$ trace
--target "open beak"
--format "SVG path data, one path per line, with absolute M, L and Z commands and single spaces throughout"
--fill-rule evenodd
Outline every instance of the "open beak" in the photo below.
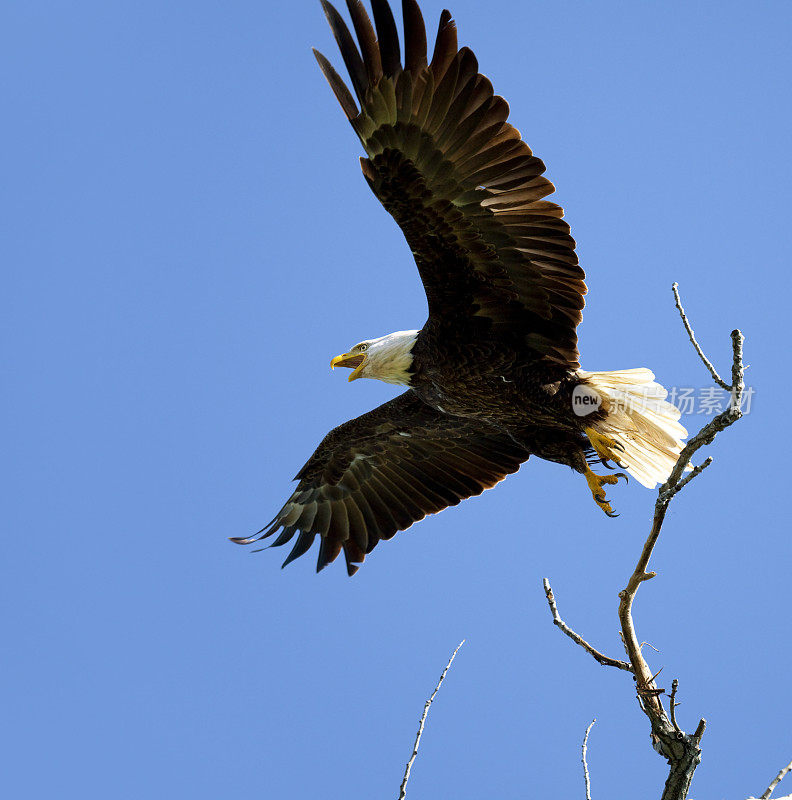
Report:
M 347 381 L 355 380 L 360 377 L 360 373 L 365 362 L 366 358 L 366 354 L 356 353 L 348 353 L 334 357 L 331 361 L 331 369 L 335 369 L 335 367 L 346 367 L 354 369 L 353 370 Z

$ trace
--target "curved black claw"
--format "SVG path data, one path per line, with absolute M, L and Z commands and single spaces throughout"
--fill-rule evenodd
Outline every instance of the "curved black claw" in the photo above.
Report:
M 629 478 L 627 474 L 622 472 L 614 473 L 614 477 L 618 479 L 623 478 L 627 484 L 628 482 L 629 484 Z
M 626 468 L 628 467 L 619 460 L 615 458 L 609 458 L 602 456 L 597 460 L 607 469 L 613 469 L 617 467 Z
M 612 511 L 610 511 L 603 509 L 607 516 L 611 518 L 615 518 L 620 516 L 619 514 Z

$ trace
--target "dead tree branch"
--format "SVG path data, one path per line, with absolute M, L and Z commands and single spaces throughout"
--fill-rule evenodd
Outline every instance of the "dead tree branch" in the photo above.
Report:
M 591 800 L 590 785 L 590 779 L 587 760 L 587 747 L 589 734 L 596 721 L 595 717 L 587 728 L 584 737 L 582 745 L 582 755 L 581 760 L 583 765 L 586 797 L 586 800 Z
M 681 729 L 680 729 L 676 720 L 676 715 L 675 711 L 677 706 L 681 704 L 676 702 L 676 696 L 678 689 L 678 679 L 674 678 L 672 682 L 672 690 L 669 699 L 669 709 L 671 721 L 674 728 L 677 733 L 682 733 Z
M 715 383 L 725 390 L 730 391 L 730 387 L 725 383 L 717 372 L 712 364 L 704 353 L 697 340 L 682 305 L 678 289 L 678 285 L 675 281 L 672 286 L 672 290 L 675 298 L 676 307 L 678 310 L 691 342 L 702 361 L 711 374 Z
M 790 763 L 783 767 L 764 792 L 759 798 L 748 798 L 748 800 L 770 800 L 773 792 L 778 785 L 789 772 L 792 771 L 792 760 Z M 776 800 L 789 800 L 792 796 L 792 795 L 788 795 L 780 798 L 776 798 Z
M 594 648 L 578 634 L 569 627 L 560 616 L 552 589 L 547 579 L 544 579 L 544 588 L 546 596 L 552 615 L 554 624 L 563 632 L 590 654 L 601 666 L 611 666 L 629 672 L 633 671 L 631 664 L 621 660 L 611 658 L 603 654 Z
M 739 330 L 732 331 L 732 384 L 728 384 L 721 378 L 699 345 L 681 302 L 676 282 L 672 288 L 677 307 L 692 345 L 717 384 L 732 394 L 729 407 L 709 421 L 684 447 L 666 482 L 659 488 L 651 528 L 637 563 L 624 589 L 620 592 L 618 613 L 623 643 L 629 659 L 629 665 L 604 656 L 593 648 L 579 635 L 569 629 L 559 616 L 548 580 L 544 581 L 545 591 L 555 624 L 568 636 L 593 656 L 599 663 L 617 667 L 633 673 L 640 707 L 650 720 L 652 745 L 669 763 L 671 768 L 660 800 L 685 800 L 696 768 L 701 758 L 700 742 L 707 724 L 702 718 L 693 734 L 685 734 L 676 721 L 678 681 L 673 681 L 668 714 L 661 699 L 665 691 L 655 683 L 658 673 L 653 674 L 642 652 L 632 614 L 632 608 L 639 586 L 656 575 L 647 568 L 658 540 L 669 504 L 675 495 L 712 463 L 710 457 L 691 470 L 690 460 L 699 449 L 713 442 L 716 435 L 740 419 L 744 388 L 743 335 Z M 764 800 L 771 796 L 766 792 Z M 691 471 L 683 478 L 686 470 Z
M 421 738 L 429 710 L 459 650 L 465 642 L 464 638 L 453 652 L 445 668 L 442 673 L 436 686 L 425 704 L 414 743 L 412 754 L 406 765 L 405 771 L 398 796 L 398 800 L 404 800 L 412 766 L 417 756 Z

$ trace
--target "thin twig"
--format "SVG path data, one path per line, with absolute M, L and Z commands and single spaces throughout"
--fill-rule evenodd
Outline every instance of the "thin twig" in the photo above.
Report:
M 731 391 L 732 387 L 727 384 L 719 375 L 710 361 L 705 354 L 697 341 L 691 325 L 682 306 L 678 288 L 678 284 L 674 281 L 672 288 L 676 303 L 676 307 L 678 310 L 691 342 L 703 363 L 709 371 L 715 381 L 719 386 L 727 391 Z
M 590 780 L 587 759 L 587 745 L 589 734 L 596 721 L 595 717 L 587 728 L 584 737 L 582 745 L 582 761 L 584 773 L 586 800 L 591 800 L 590 787 Z
M 788 772 L 792 771 L 792 761 L 781 769 L 777 775 L 762 795 L 761 794 L 760 800 L 769 800 L 774 790 L 785 776 Z
M 620 660 L 611 658 L 601 653 L 593 647 L 578 634 L 567 626 L 559 614 L 553 592 L 548 580 L 544 579 L 543 583 L 546 596 L 551 612 L 554 624 L 565 634 L 585 650 L 602 666 L 611 666 L 632 673 L 633 669 L 630 663 Z
M 680 704 L 676 702 L 676 696 L 678 689 L 678 681 L 675 677 L 672 682 L 672 688 L 669 700 L 669 705 L 671 721 L 674 728 L 677 733 L 682 733 L 682 732 L 677 723 L 675 709 Z
M 773 800 L 792 800 L 792 794 L 788 795 L 787 795 L 780 797 L 773 798 Z M 751 797 L 753 798 L 748 798 L 748 800 L 761 800 L 761 798 L 755 798 Z
M 662 671 L 663 671 L 664 667 L 661 667 L 656 673 L 651 676 L 651 680 L 653 683 Z M 663 690 L 658 690 L 661 691 L 665 691 Z
M 669 490 L 670 494 L 667 496 L 669 500 L 688 483 L 700 474 L 713 463 L 713 459 L 710 455 L 701 464 L 694 467 L 688 475 L 682 479 L 673 487 Z
M 457 653 L 465 642 L 464 638 L 454 651 L 441 675 L 437 684 L 432 693 L 425 704 L 414 743 L 412 755 L 407 763 L 400 789 L 398 800 L 404 800 L 412 766 L 417 756 L 421 738 L 429 710 L 434 699 L 442 685 L 445 678 Z

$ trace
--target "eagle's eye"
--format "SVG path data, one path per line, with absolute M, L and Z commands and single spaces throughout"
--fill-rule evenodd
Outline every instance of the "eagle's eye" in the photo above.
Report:
M 368 344 L 363 343 L 363 344 L 358 345 L 357 349 L 361 352 L 365 352 L 368 348 Z

